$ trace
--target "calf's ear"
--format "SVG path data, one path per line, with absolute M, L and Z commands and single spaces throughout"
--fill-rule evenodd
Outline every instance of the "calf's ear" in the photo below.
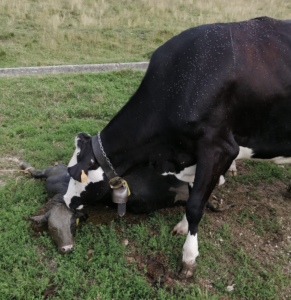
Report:
M 32 220 L 36 222 L 42 224 L 42 223 L 46 223 L 48 222 L 49 214 L 50 216 L 50 211 L 48 211 L 48 212 L 42 215 L 31 217 L 29 218 Z
M 77 218 L 79 218 L 80 222 L 86 221 L 88 218 L 88 214 L 80 212 L 77 212 L 76 217 Z

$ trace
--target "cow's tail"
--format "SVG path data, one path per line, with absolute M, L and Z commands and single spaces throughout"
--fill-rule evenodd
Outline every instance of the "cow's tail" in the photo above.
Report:
M 27 174 L 31 174 L 34 178 L 46 178 L 47 176 L 45 174 L 45 170 L 39 170 L 34 168 L 29 164 L 25 162 L 21 162 L 20 167 L 23 171 L 23 172 Z

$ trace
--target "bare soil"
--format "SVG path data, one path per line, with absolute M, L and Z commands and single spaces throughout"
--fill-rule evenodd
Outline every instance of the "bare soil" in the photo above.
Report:
M 20 161 L 20 157 L 10 156 L 3 156 L 5 157 L 0 157 L 0 186 L 4 186 L 8 180 L 12 178 L 16 178 L 16 183 L 17 181 L 18 176 L 21 176 L 21 171 L 19 167 Z

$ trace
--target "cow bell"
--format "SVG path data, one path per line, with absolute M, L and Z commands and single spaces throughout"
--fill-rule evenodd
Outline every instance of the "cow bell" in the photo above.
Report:
M 128 194 L 127 187 L 121 187 L 117 189 L 112 190 L 114 191 L 113 192 L 112 198 L 113 202 L 118 204 L 118 213 L 120 217 L 123 217 L 125 215 L 126 211 L 126 203 L 128 198 Z
M 113 190 L 112 196 L 112 200 L 113 202 L 118 204 L 118 213 L 120 217 L 123 217 L 125 215 L 126 211 L 126 204 L 128 197 L 130 194 L 130 192 L 126 181 L 119 177 L 120 178 L 116 177 L 118 178 L 113 178 L 109 183 L 111 187 Z

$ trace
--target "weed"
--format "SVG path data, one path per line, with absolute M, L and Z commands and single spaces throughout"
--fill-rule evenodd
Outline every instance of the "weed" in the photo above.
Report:
M 283 168 L 279 168 L 275 164 L 268 162 L 260 162 L 256 161 L 246 160 L 245 165 L 249 170 L 248 174 L 239 175 L 234 178 L 229 176 L 230 181 L 235 181 L 239 183 L 244 184 L 250 185 L 251 184 L 255 186 L 263 182 L 268 184 L 273 183 L 274 179 L 279 179 L 284 181 L 291 178 L 290 176 L 291 174 L 289 168 L 285 169 Z

